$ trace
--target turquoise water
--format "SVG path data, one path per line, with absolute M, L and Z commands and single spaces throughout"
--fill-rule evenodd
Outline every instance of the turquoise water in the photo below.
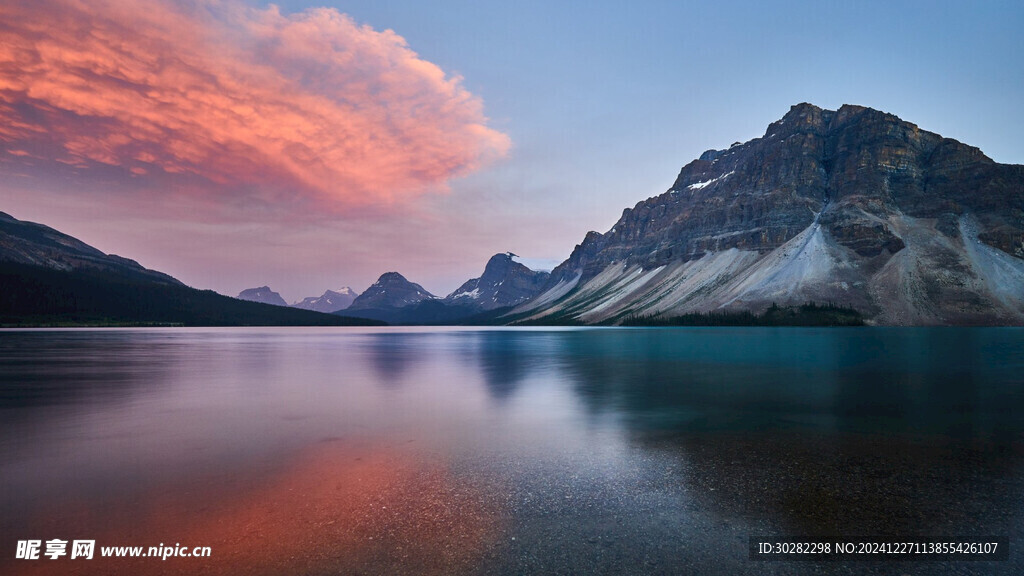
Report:
M 940 536 L 948 538 L 1021 537 L 1024 478 L 1024 329 L 810 329 L 776 328 L 584 329 L 252 329 L 33 330 L 0 332 L 0 518 L 2 573 L 35 573 L 36 563 L 12 560 L 17 539 L 85 537 L 128 546 L 187 540 L 214 548 L 212 558 L 68 566 L 155 574 L 171 569 L 202 573 L 608 573 L 807 574 L 841 570 L 886 574 L 948 573 L 950 563 L 828 563 L 751 561 L 747 546 L 752 535 L 874 534 L 900 538 Z M 1022 555 L 1013 547 L 1008 561 L 954 563 L 961 574 L 1022 573 Z

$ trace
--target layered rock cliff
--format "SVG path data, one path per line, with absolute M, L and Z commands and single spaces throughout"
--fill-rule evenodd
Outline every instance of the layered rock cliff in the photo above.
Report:
M 722 150 L 710 150 L 685 166 L 667 192 L 629 208 L 607 233 L 590 232 L 551 276 L 542 293 L 516 310 L 518 316 L 535 319 L 556 317 L 586 322 L 614 322 L 629 316 L 659 317 L 719 310 L 761 310 L 770 305 L 829 301 L 857 308 L 874 324 L 1024 324 L 1024 166 L 996 164 L 978 149 L 919 128 L 892 115 L 864 107 L 845 105 L 835 112 L 800 103 L 767 129 L 763 137 Z
M 484 311 L 517 305 L 536 295 L 548 279 L 550 273 L 532 270 L 523 264 L 515 261 L 515 255 L 511 253 L 503 253 L 492 256 L 487 263 L 482 276 L 467 281 L 443 300 L 448 305 L 467 306 L 477 311 Z

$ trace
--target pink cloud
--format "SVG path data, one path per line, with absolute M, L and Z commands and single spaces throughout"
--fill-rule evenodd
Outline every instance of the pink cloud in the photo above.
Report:
M 399 202 L 428 191 L 443 189 L 449 179 L 468 173 L 508 151 L 508 137 L 488 127 L 481 100 L 462 87 L 461 79 L 420 58 L 396 32 L 357 25 L 348 15 L 324 7 L 286 16 L 273 6 L 261 10 L 230 0 L 159 0 L 143 3 L 132 0 L 39 0 L 0 4 L 0 168 L 11 173 L 45 162 L 67 165 L 82 175 L 119 170 L 134 188 L 169 190 L 168 177 L 203 183 L 198 190 L 215 198 L 247 191 L 260 197 L 293 198 L 341 208 Z

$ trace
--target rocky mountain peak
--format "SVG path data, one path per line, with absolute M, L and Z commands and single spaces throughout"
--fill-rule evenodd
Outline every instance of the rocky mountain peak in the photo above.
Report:
M 593 282 L 604 283 L 626 271 L 660 286 L 674 295 L 640 306 L 621 293 L 622 305 L 604 302 L 600 313 L 580 313 L 575 319 L 608 319 L 616 313 L 662 313 L 744 306 L 753 308 L 772 301 L 833 300 L 877 315 L 881 323 L 956 323 L 997 313 L 1003 317 L 1024 318 L 1024 285 L 1007 301 L 1003 285 L 1024 267 L 1024 166 L 998 165 L 975 148 L 924 130 L 893 115 L 862 106 L 845 105 L 833 112 L 802 102 L 768 127 L 764 136 L 720 150 L 708 150 L 682 168 L 669 190 L 625 210 L 607 233 L 590 232 L 553 274 L 537 301 L 572 300 L 574 293 L 607 293 Z M 687 288 L 651 272 L 708 266 L 714 260 L 721 268 L 702 277 L 707 283 Z M 766 277 L 744 276 L 759 264 Z M 892 292 L 898 304 L 886 303 L 881 295 Z M 916 296 L 907 296 L 907 285 L 918 285 Z
M 408 282 L 408 280 L 398 272 L 387 272 L 382 274 L 377 281 L 377 284 L 402 283 Z
M 449 304 L 474 308 L 483 311 L 517 305 L 536 295 L 549 277 L 549 273 L 532 270 L 523 264 L 514 260 L 516 255 L 510 252 L 495 254 L 489 259 L 481 276 L 468 281 L 446 297 L 444 301 Z
M 484 271 L 480 278 L 481 281 L 500 281 L 510 274 L 523 273 L 533 272 L 524 265 L 514 260 L 515 254 L 509 252 L 496 254 L 491 257 L 486 264 Z
M 376 282 L 356 298 L 347 309 L 351 310 L 385 308 L 398 308 L 415 304 L 424 300 L 438 298 L 418 284 L 411 282 L 397 272 L 388 272 L 381 275 Z
M 283 299 L 279 293 L 273 291 L 268 286 L 246 289 L 240 292 L 237 299 L 281 306 L 287 306 L 287 302 Z
M 769 127 L 776 126 L 785 132 L 792 133 L 803 131 L 820 131 L 827 127 L 835 112 L 826 110 L 809 103 L 801 103 L 791 107 L 781 120 Z
M 350 287 L 345 286 L 336 290 L 326 290 L 320 297 L 309 297 L 305 298 L 301 301 L 294 303 L 292 307 L 327 313 L 332 313 L 345 309 L 351 305 L 357 295 Z
M 495 254 L 489 259 L 485 266 L 485 275 L 488 270 L 501 270 L 515 263 L 513 259 L 516 254 L 509 252 Z

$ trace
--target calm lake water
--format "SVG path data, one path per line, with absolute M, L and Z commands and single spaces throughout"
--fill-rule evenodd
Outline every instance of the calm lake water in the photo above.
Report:
M 947 574 L 1024 574 L 1024 329 L 800 329 L 788 328 L 550 329 L 254 328 L 250 329 L 134 329 L 0 331 L 0 574 L 357 574 Z M 1009 539 L 1009 559 L 995 562 L 781 562 L 750 559 L 749 538 L 768 534 L 790 537 L 869 535 L 894 538 Z M 101 546 L 210 546 L 210 558 L 14 559 L 18 539 L 94 539 Z

